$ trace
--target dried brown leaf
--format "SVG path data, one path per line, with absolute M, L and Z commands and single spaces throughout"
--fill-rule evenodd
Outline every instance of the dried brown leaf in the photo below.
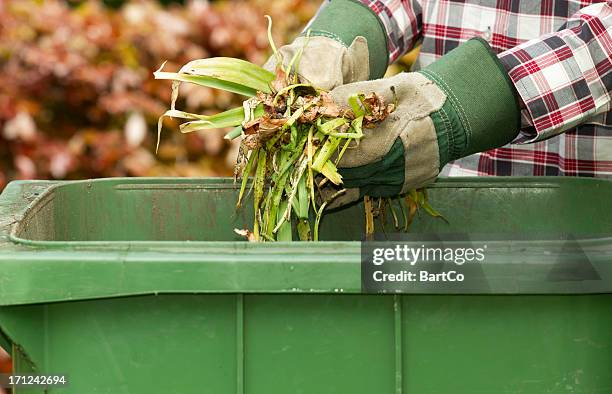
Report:
M 277 66 L 276 69 L 276 77 L 274 81 L 272 81 L 271 86 L 272 84 L 273 91 L 277 92 L 283 89 L 288 86 L 286 73 L 283 71 L 281 67 Z
M 249 121 L 243 125 L 243 128 L 244 134 L 249 135 L 253 135 L 257 134 L 259 130 L 259 126 L 262 120 L 262 118 L 256 118 Z
M 250 242 L 255 242 L 256 240 L 254 235 L 250 230 L 246 229 L 236 229 L 235 227 L 234 232 L 237 234 L 245 238 Z
M 261 142 L 258 135 L 256 134 L 250 134 L 252 135 L 248 135 L 243 139 L 242 143 L 247 150 L 251 150 L 259 148 L 261 146 Z
M 373 128 L 376 124 L 381 122 L 387 118 L 390 113 L 394 111 L 396 105 L 392 104 L 386 104 L 384 98 L 373 92 L 365 96 L 363 103 L 367 110 L 368 115 L 364 116 L 363 127 L 368 128 Z
M 258 133 L 260 141 L 264 142 L 271 138 L 274 134 L 280 130 L 283 125 L 287 122 L 287 118 L 274 119 L 276 118 L 270 118 L 268 115 L 264 115 L 260 120 Z

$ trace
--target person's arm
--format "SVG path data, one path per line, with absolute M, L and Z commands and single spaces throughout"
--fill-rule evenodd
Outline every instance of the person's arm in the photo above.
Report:
M 612 87 L 612 0 L 607 2 L 594 4 L 584 8 L 567 21 L 562 30 L 528 41 L 498 55 L 524 104 L 521 132 L 513 142 L 518 143 L 528 143 L 540 141 L 562 133 L 580 124 L 587 123 L 597 116 L 610 110 L 610 91 Z

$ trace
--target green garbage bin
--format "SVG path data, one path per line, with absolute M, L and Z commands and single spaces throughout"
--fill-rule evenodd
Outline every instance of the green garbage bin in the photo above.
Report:
M 46 388 L 17 388 L 15 392 L 84 393 L 345 394 L 376 393 L 612 393 L 612 213 L 612 181 L 570 178 L 459 178 L 439 180 L 430 190 L 431 203 L 447 217 L 449 224 L 425 215 L 417 217 L 411 230 L 424 233 L 466 232 L 515 234 L 568 233 L 592 238 L 598 247 L 592 262 L 598 276 L 542 290 L 532 286 L 529 275 L 518 276 L 511 286 L 497 288 L 486 294 L 361 294 L 360 243 L 364 222 L 360 204 L 327 214 L 321 223 L 321 243 L 245 243 L 233 231 L 251 223 L 250 208 L 235 212 L 237 189 L 229 179 L 158 179 L 138 178 L 67 182 L 21 181 L 10 183 L 0 197 L 0 345 L 11 351 L 17 373 L 65 374 L 68 385 Z M 528 240 L 512 243 L 508 256 L 521 265 L 520 252 L 531 247 Z

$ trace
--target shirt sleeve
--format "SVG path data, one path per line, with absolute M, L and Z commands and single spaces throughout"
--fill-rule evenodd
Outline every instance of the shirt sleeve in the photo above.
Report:
M 515 86 L 524 105 L 522 129 L 514 143 L 530 143 L 547 139 L 598 117 L 610 110 L 610 90 L 612 86 L 612 0 L 606 2 L 594 4 L 582 9 L 565 23 L 561 30 L 521 44 L 498 55 Z
M 389 63 L 391 63 L 413 48 L 415 44 L 420 38 L 422 26 L 422 9 L 418 0 L 360 0 L 358 1 L 370 8 L 377 14 L 385 29 L 387 36 L 387 43 L 389 54 Z

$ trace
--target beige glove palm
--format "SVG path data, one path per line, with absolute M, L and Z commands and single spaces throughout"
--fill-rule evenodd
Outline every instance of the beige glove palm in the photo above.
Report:
M 285 66 L 289 64 L 295 55 L 303 48 L 300 62 L 297 66 L 299 77 L 302 82 L 311 84 L 321 89 L 330 90 L 340 85 L 360 81 L 367 80 L 370 74 L 368 48 L 366 39 L 360 36 L 356 37 L 348 48 L 336 40 L 323 36 L 316 36 L 307 38 L 302 36 L 297 38 L 293 43 L 281 47 L 278 51 L 281 55 Z M 271 56 L 264 66 L 268 70 L 273 72 L 276 65 L 276 56 Z
M 364 136 L 358 143 L 353 143 L 344 154 L 338 164 L 338 170 L 343 177 L 345 192 L 330 203 L 329 208 L 344 205 L 358 199 L 363 195 L 378 197 L 390 197 L 427 184 L 435 179 L 439 172 L 440 162 L 437 133 L 430 114 L 441 109 L 446 100 L 446 95 L 435 83 L 418 73 L 402 73 L 393 77 L 371 81 L 366 81 L 340 86 L 330 91 L 335 102 L 346 104 L 350 96 L 359 93 L 375 93 L 387 103 L 391 103 L 397 99 L 397 108 L 383 121 L 374 128 L 364 130 Z M 329 196 L 335 193 L 335 186 L 329 185 L 323 194 Z

